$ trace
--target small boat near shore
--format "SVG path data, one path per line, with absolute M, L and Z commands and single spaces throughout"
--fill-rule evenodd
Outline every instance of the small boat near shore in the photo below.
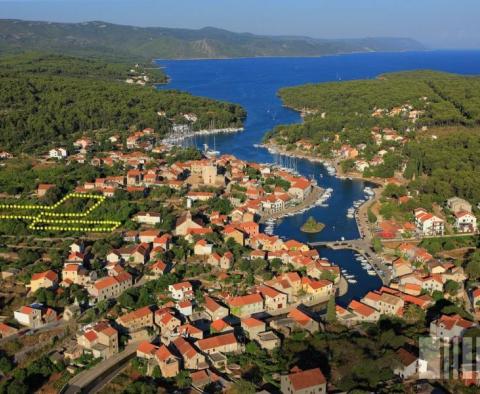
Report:
M 355 209 L 352 207 L 347 210 L 347 214 L 346 217 L 350 219 L 353 219 L 354 217 Z
M 372 188 L 367 186 L 367 187 L 364 188 L 364 193 L 369 196 L 374 196 L 375 193 L 374 192 Z

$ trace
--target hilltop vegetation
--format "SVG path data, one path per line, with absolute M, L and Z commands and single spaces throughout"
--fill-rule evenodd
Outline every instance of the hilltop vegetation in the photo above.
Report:
M 186 113 L 195 113 L 199 119 L 193 125 L 194 129 L 208 128 L 213 120 L 217 127 L 240 126 L 245 115 L 240 106 L 197 97 L 177 91 L 156 91 L 152 87 L 128 85 L 124 82 L 128 72 L 127 66 L 118 63 L 110 64 L 100 60 L 88 60 L 62 56 L 25 54 L 20 56 L 6 58 L 0 61 L 0 133 L 0 149 L 16 152 L 30 152 L 56 145 L 69 144 L 76 133 L 101 129 L 125 130 L 130 127 L 151 127 L 163 135 L 171 129 L 172 121 Z M 159 116 L 158 111 L 164 111 L 167 116 Z
M 38 52 L 27 52 L 20 55 L 11 55 L 0 58 L 0 77 L 11 76 L 20 76 L 23 74 L 31 74 L 47 76 L 59 76 L 76 77 L 117 81 L 124 81 L 135 73 L 139 74 L 144 73 L 149 77 L 150 84 L 161 83 L 167 82 L 166 75 L 158 68 L 147 67 L 141 64 L 135 64 L 118 61 L 108 61 L 100 59 L 92 59 Z
M 399 73 L 385 74 L 374 80 L 366 80 L 317 84 L 281 89 L 279 94 L 287 106 L 301 110 L 306 109 L 310 113 L 302 127 L 295 126 L 291 128 L 282 127 L 279 131 L 291 139 L 304 137 L 318 140 L 324 137 L 323 132 L 337 132 L 345 128 L 349 130 L 356 129 L 361 130 L 376 126 L 394 128 L 400 131 L 404 131 L 413 125 L 400 116 L 373 117 L 372 113 L 377 109 L 390 110 L 408 103 L 416 110 L 425 111 L 419 120 L 418 125 L 436 126 L 459 125 L 471 126 L 480 124 L 480 78 L 429 71 L 416 71 Z
M 154 58 L 215 58 L 238 57 L 279 56 L 319 56 L 328 54 L 379 51 L 392 51 L 421 50 L 425 48 L 416 41 L 406 38 L 375 38 L 324 40 L 305 37 L 279 37 L 261 36 L 245 33 L 235 33 L 220 29 L 208 28 L 197 30 L 162 28 L 145 28 L 116 25 L 104 22 L 68 23 L 54 23 L 13 20 L 0 20 L 0 52 L 12 52 L 28 50 L 39 50 L 81 56 L 89 56 L 132 59 L 137 62 L 139 59 L 150 60 Z
M 405 148 L 405 155 L 408 161 L 405 176 L 410 179 L 414 179 L 410 187 L 417 189 L 423 194 L 430 195 L 438 202 L 442 202 L 455 195 L 465 198 L 475 204 L 480 201 L 480 185 L 478 181 L 478 176 L 480 169 L 480 129 L 469 131 L 462 130 L 439 138 L 435 140 L 421 139 L 408 144 Z
M 480 143 L 480 77 L 458 75 L 429 71 L 417 71 L 381 75 L 378 79 L 317 84 L 281 89 L 280 95 L 286 105 L 304 112 L 304 123 L 280 126 L 266 135 L 266 139 L 289 150 L 295 149 L 299 141 L 307 141 L 313 145 L 311 155 L 330 157 L 344 145 L 361 149 L 362 159 L 370 163 L 378 154 L 379 150 L 384 150 L 380 165 L 372 166 L 363 171 L 365 176 L 392 177 L 395 171 L 405 170 L 403 174 L 407 179 L 415 179 L 411 186 L 439 202 L 455 195 L 466 198 L 476 204 L 480 199 L 480 190 L 474 182 L 479 169 L 478 154 Z M 376 141 L 374 133 L 381 137 L 386 130 L 399 139 Z M 349 171 L 355 167 L 355 161 L 351 158 L 342 162 L 343 169 Z M 437 130 L 438 135 L 434 135 L 431 129 Z

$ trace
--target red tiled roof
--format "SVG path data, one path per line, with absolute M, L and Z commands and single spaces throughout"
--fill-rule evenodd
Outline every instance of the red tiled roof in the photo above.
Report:
M 396 352 L 402 364 L 406 367 L 410 366 L 413 363 L 417 360 L 417 356 L 416 358 L 414 355 L 402 348 L 401 348 Z
M 174 356 L 173 355 L 165 345 L 162 345 L 156 352 L 155 354 L 156 358 L 160 361 L 165 361 L 170 358 Z
M 261 295 L 257 293 L 253 294 L 252 294 L 241 296 L 233 297 L 228 300 L 228 304 L 234 307 L 241 307 L 250 304 L 258 303 L 263 302 L 263 299 Z
M 90 342 L 94 342 L 98 337 L 95 331 L 91 330 L 84 333 L 84 337 Z
M 298 323 L 302 325 L 306 325 L 314 320 L 309 316 L 297 308 L 295 308 L 289 312 L 288 317 L 289 317 L 293 319 Z
M 33 274 L 31 280 L 33 281 L 43 279 L 48 279 L 53 282 L 56 281 L 57 281 L 58 277 L 56 273 L 54 271 L 50 270 L 49 270 L 44 272 Z
M 233 333 L 226 333 L 228 334 L 223 334 L 200 340 L 196 342 L 197 346 L 203 351 L 219 347 L 237 343 L 237 339 Z
M 251 327 L 262 326 L 266 324 L 263 321 L 256 319 L 252 317 L 250 317 L 242 319 L 241 323 L 242 325 L 246 325 L 247 327 Z
M 314 368 L 316 369 L 312 369 L 295 373 L 288 375 L 288 377 L 294 390 L 298 391 L 302 390 L 306 390 L 322 384 L 326 384 L 326 379 L 325 377 L 319 368 Z
M 147 341 L 143 341 L 145 342 L 142 342 L 138 345 L 137 352 L 141 352 L 141 353 L 153 355 L 157 350 L 158 348 L 154 345 Z
M 355 312 L 367 317 L 375 313 L 375 310 L 367 305 L 364 304 L 353 299 L 349 305 L 349 308 L 353 310 Z

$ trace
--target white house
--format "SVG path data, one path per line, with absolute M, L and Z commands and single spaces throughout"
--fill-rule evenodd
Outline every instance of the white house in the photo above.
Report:
M 364 160 L 357 160 L 355 163 L 355 167 L 357 171 L 361 172 L 365 171 L 366 168 L 369 168 L 369 163 Z
M 415 224 L 417 229 L 424 235 L 429 236 L 440 235 L 444 235 L 445 227 L 444 220 L 428 212 L 422 208 L 417 208 L 415 211 Z
M 136 222 L 146 224 L 153 225 L 157 224 L 161 222 L 161 216 L 159 213 L 153 212 L 139 212 L 133 218 Z
M 446 315 L 442 315 L 439 319 L 432 321 L 430 325 L 430 335 L 433 337 L 442 339 L 445 341 L 450 341 L 456 338 L 462 337 L 465 331 L 473 327 L 474 323 L 465 319 L 458 315 L 454 315 L 450 316 Z
M 467 211 L 462 211 L 455 212 L 455 227 L 459 232 L 464 233 L 469 233 L 476 232 L 477 228 L 477 220 L 475 216 L 471 213 Z
M 59 160 L 67 157 L 68 155 L 66 149 L 62 148 L 54 148 L 49 151 L 49 156 L 50 158 L 54 158 Z
M 400 361 L 400 366 L 394 369 L 395 374 L 403 379 L 407 379 L 416 374 L 418 370 L 418 361 L 417 357 L 412 354 L 401 347 L 396 353 Z
M 212 254 L 213 250 L 213 245 L 208 243 L 207 242 L 206 240 L 202 239 L 198 241 L 197 242 L 194 247 L 194 254 L 198 256 L 208 256 Z
M 186 282 L 182 282 L 171 285 L 169 285 L 169 290 L 171 294 L 173 299 L 177 301 L 182 301 L 188 299 L 192 299 L 193 297 L 193 287 L 191 283 L 187 281 Z

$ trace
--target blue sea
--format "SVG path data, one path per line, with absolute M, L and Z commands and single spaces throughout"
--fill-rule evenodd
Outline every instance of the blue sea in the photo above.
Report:
M 266 58 L 211 60 L 157 60 L 157 64 L 164 68 L 171 82 L 159 89 L 177 89 L 201 96 L 237 103 L 243 106 L 248 113 L 244 132 L 196 137 L 189 142 L 200 147 L 205 143 L 224 153 L 233 154 L 241 159 L 264 163 L 277 160 L 267 150 L 252 146 L 261 142 L 265 133 L 278 125 L 296 123 L 302 121 L 298 113 L 283 106 L 277 95 L 278 90 L 283 87 L 312 83 L 374 78 L 383 73 L 407 70 L 428 69 L 463 74 L 480 74 L 480 51 L 432 51 L 428 52 L 375 53 L 329 56 L 314 58 Z M 280 236 L 305 241 L 352 239 L 359 236 L 355 221 L 347 218 L 345 214 L 354 201 L 364 197 L 365 181 L 344 180 L 328 175 L 322 164 L 298 159 L 291 163 L 303 175 L 316 178 L 321 187 L 334 189 L 328 208 L 315 207 L 302 214 L 282 219 L 275 227 L 274 233 Z M 367 274 L 355 259 L 352 250 L 336 251 L 321 249 L 320 253 L 355 275 L 358 283 L 350 285 L 348 293 L 339 300 L 345 306 L 350 300 L 360 298 L 367 292 L 382 285 L 380 279 Z M 321 233 L 308 235 L 300 232 L 299 228 L 309 216 L 313 216 L 327 226 Z

